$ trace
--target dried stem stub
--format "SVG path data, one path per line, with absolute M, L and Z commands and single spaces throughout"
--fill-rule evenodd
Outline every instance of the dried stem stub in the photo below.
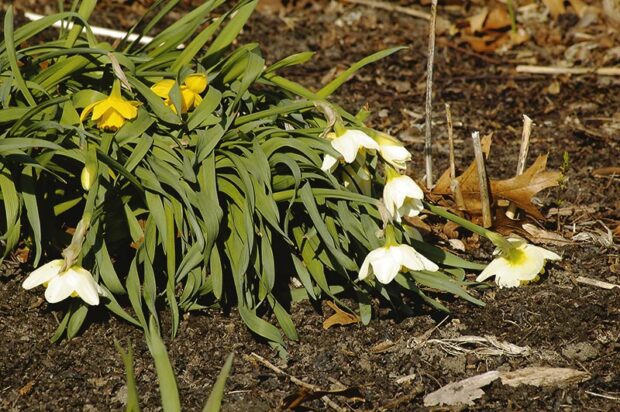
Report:
M 428 57 L 427 65 L 426 98 L 425 113 L 426 117 L 425 144 L 424 151 L 426 179 L 426 185 L 429 190 L 433 187 L 432 144 L 432 136 L 431 132 L 432 116 L 432 90 L 433 68 L 435 49 L 435 37 L 437 10 L 437 0 L 432 0 L 431 7 L 431 16 L 429 28 Z
M 474 147 L 476 163 L 479 181 L 480 192 L 482 211 L 483 227 L 487 228 L 491 226 L 492 222 L 490 204 L 490 199 L 487 176 L 486 174 L 485 161 L 481 145 L 479 131 L 472 132 L 472 138 Z
M 450 181 L 450 189 L 454 196 L 456 203 L 458 209 L 463 210 L 465 209 L 465 205 L 459 183 L 456 177 L 455 154 L 454 148 L 453 125 L 450 104 L 446 103 L 445 105 L 448 137 L 449 145 L 449 159 Z
M 523 129 L 522 133 L 520 150 L 518 159 L 517 163 L 516 176 L 520 175 L 524 172 L 529 148 L 530 137 L 533 123 L 532 119 L 527 116 L 528 115 L 523 115 Z M 506 216 L 511 219 L 515 219 L 517 214 L 517 206 L 512 202 L 506 212 Z

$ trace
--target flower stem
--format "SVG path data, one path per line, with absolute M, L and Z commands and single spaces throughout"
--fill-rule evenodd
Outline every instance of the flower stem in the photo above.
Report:
M 485 237 L 502 250 L 508 250 L 512 249 L 511 244 L 502 235 L 479 226 L 468 220 L 454 214 L 441 207 L 423 201 L 424 207 L 433 213 L 449 220 L 475 233 Z

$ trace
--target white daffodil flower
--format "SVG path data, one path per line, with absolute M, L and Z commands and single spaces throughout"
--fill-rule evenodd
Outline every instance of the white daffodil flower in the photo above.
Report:
M 23 282 L 22 287 L 28 290 L 41 285 L 46 286 L 45 297 L 49 303 L 57 303 L 69 297 L 79 297 L 89 305 L 99 305 L 99 295 L 104 295 L 104 291 L 96 282 L 89 271 L 79 266 L 75 265 L 63 271 L 62 270 L 65 263 L 65 259 L 58 259 L 47 263 L 32 272 Z
M 423 270 L 434 271 L 438 271 L 438 266 L 434 263 L 418 252 L 412 246 L 401 244 L 382 247 L 371 251 L 366 257 L 359 272 L 358 278 L 361 280 L 365 279 L 369 274 L 374 273 L 378 281 L 384 284 L 390 283 L 403 268 L 415 271 Z
M 393 137 L 384 133 L 378 132 L 375 137 L 375 141 L 379 144 L 379 153 L 384 160 L 397 169 L 406 169 L 406 163 L 411 160 L 411 154 L 400 141 Z
M 330 155 L 325 155 L 321 169 L 325 171 L 330 171 L 334 166 L 341 158 L 345 163 L 350 163 L 354 162 L 360 149 L 364 148 L 366 149 L 377 150 L 379 149 L 379 145 L 376 141 L 361 130 L 350 129 L 346 129 L 342 134 L 338 135 L 335 133 L 328 133 L 327 138 L 331 140 L 331 144 L 334 149 L 340 153 L 340 159 L 335 158 Z
M 401 175 L 397 172 L 391 169 L 387 169 L 387 182 L 384 187 L 383 194 L 383 201 L 387 209 L 396 221 L 400 223 L 403 216 L 412 217 L 417 216 L 423 209 L 422 199 L 424 198 L 424 194 L 421 188 L 409 176 Z
M 519 286 L 536 280 L 538 276 L 543 271 L 547 259 L 552 260 L 559 260 L 562 258 L 555 253 L 540 247 L 529 244 L 521 239 L 509 238 L 508 241 L 509 247 L 497 248 L 494 253 L 497 257 L 477 276 L 476 281 L 481 282 L 492 276 L 495 276 L 495 281 L 500 288 L 510 288 Z

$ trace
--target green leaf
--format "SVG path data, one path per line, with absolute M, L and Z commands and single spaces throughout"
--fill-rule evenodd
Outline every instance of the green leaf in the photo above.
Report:
M 227 358 L 224 365 L 221 370 L 213 387 L 210 395 L 203 409 L 203 412 L 217 412 L 221 409 L 221 404 L 224 393 L 225 385 L 231 370 L 234 356 L 234 353 L 230 353 Z
M 400 47 L 395 47 L 380 51 L 364 58 L 354 64 L 349 68 L 339 75 L 333 80 L 316 93 L 319 98 L 326 98 L 332 94 L 344 83 L 348 80 L 358 71 L 365 66 L 384 58 L 398 51 L 407 48 L 400 45 Z
M 131 342 L 129 339 L 127 352 L 124 351 L 119 341 L 115 339 L 114 343 L 117 350 L 121 356 L 125 369 L 127 388 L 127 397 L 125 405 L 125 412 L 140 412 L 138 391 L 135 376 L 133 365 L 133 352 Z
M 154 318 L 151 317 L 150 326 L 146 332 L 147 344 L 152 357 L 153 357 L 159 382 L 159 386 L 162 403 L 162 407 L 165 412 L 180 412 L 181 408 L 179 394 L 174 372 L 163 341 L 154 323 Z

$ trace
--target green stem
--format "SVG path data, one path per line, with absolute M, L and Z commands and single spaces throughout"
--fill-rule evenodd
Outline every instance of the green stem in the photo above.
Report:
M 398 243 L 396 240 L 395 235 L 394 228 L 392 224 L 387 224 L 384 231 L 385 239 L 385 247 L 389 247 L 398 245 Z
M 517 33 L 516 18 L 515 8 L 514 1 L 512 0 L 508 0 L 507 2 L 508 6 L 511 23 L 511 29 L 512 33 Z
M 443 217 L 475 233 L 485 237 L 498 247 L 503 250 L 507 251 L 513 248 L 511 244 L 502 235 L 479 226 L 468 220 L 454 214 L 441 207 L 433 205 L 424 201 L 425 208 L 435 214 Z

